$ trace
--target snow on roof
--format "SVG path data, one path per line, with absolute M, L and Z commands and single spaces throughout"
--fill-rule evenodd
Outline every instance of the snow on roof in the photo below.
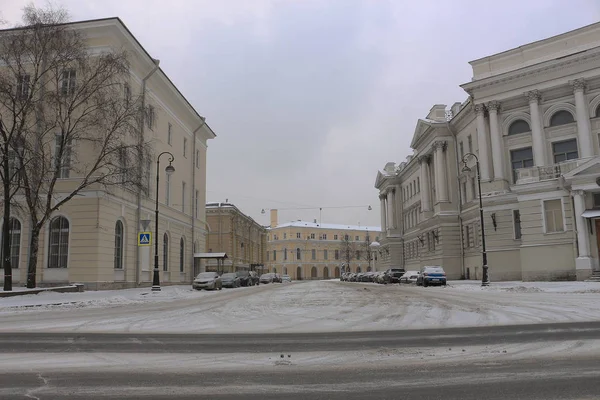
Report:
M 206 206 L 206 208 L 227 207 L 235 207 L 233 204 L 229 203 L 211 202 L 207 202 L 205 206 Z
M 326 229 L 352 230 L 380 232 L 382 227 L 376 226 L 360 226 L 356 225 L 334 224 L 325 223 L 321 224 L 307 221 L 297 220 L 277 225 L 275 228 L 292 227 L 304 227 Z

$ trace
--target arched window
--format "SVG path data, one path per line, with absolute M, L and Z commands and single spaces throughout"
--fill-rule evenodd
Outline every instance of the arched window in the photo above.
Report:
M 317 277 L 317 271 L 316 267 L 313 266 L 311 269 L 311 277 L 312 279 L 316 279 Z
M 21 237 L 21 224 L 19 220 L 11 217 L 9 220 L 9 245 L 10 263 L 12 268 L 18 268 L 19 266 L 20 245 Z M 3 260 L 3 250 L 0 244 L 0 261 Z
M 285 275 L 289 274 L 288 273 L 287 267 L 284 267 L 283 270 L 283 274 Z
M 296 251 L 296 258 L 297 260 L 301 260 L 301 252 L 300 248 L 297 248 Z
M 168 258 L 169 260 L 168 253 L 168 234 L 164 232 L 163 241 L 163 271 L 168 271 Z
M 51 220 L 50 225 L 49 240 L 48 263 L 48 268 L 67 268 L 68 264 L 69 236 L 70 230 L 68 221 L 65 217 L 59 216 Z
M 600 118 L 600 104 L 596 109 L 595 113 L 595 117 L 596 117 Z
M 361 268 L 359 267 L 356 268 L 356 273 L 361 273 Z
M 302 278 L 301 267 L 297 267 L 296 274 L 296 280 L 302 280 Z
M 340 278 L 340 269 L 339 267 L 335 267 L 334 272 L 334 277 L 336 278 Z
M 124 230 L 122 221 L 118 220 L 115 225 L 115 235 L 114 240 L 115 238 L 114 249 L 114 269 L 123 269 L 123 241 L 124 237 L 123 232 Z
M 328 267 L 324 267 L 323 274 L 323 278 L 325 279 L 329 279 L 329 272 Z
M 185 241 L 183 237 L 180 240 L 180 258 L 179 262 L 180 266 L 180 272 L 184 272 L 184 268 L 185 250 Z
M 574 120 L 573 115 L 569 112 L 565 110 L 561 110 L 552 115 L 552 116 L 550 120 L 550 126 L 558 126 L 571 123 L 575 121 Z
M 526 121 L 522 120 L 515 120 L 509 127 L 508 131 L 508 135 L 514 135 L 522 133 L 530 132 L 531 130 L 529 125 Z

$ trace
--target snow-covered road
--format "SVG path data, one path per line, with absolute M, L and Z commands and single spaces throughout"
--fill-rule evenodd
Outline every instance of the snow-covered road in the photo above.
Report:
M 550 283 L 528 283 L 518 282 L 496 283 L 484 289 L 476 282 L 451 282 L 446 288 L 436 287 L 425 288 L 405 285 L 384 285 L 330 281 L 309 281 L 209 292 L 196 292 L 186 286 L 164 287 L 161 293 L 152 293 L 148 288 L 113 291 L 75 293 L 49 293 L 0 299 L 0 331 L 39 331 L 215 333 L 349 331 L 516 324 L 600 320 L 600 284 L 580 282 Z

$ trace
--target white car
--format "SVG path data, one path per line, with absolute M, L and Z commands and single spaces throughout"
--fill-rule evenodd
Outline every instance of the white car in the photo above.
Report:
M 407 271 L 407 272 L 403 274 L 400 278 L 400 283 L 416 283 L 419 273 L 419 271 Z
M 290 276 L 288 275 L 282 275 L 282 282 L 290 282 L 292 281 Z

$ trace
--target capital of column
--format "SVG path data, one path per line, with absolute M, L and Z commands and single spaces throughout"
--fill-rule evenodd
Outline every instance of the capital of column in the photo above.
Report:
M 478 115 L 483 115 L 485 112 L 485 105 L 483 104 L 477 104 L 475 105 L 474 106 L 474 110 L 477 116 Z
M 421 164 L 425 163 L 429 164 L 431 159 L 430 155 L 423 155 L 418 157 L 418 162 Z
M 383 191 L 382 194 L 379 195 L 379 199 L 382 200 L 386 199 L 387 195 L 386 197 L 386 191 Z
M 537 103 L 539 102 L 541 98 L 541 93 L 538 91 L 540 90 L 533 90 L 525 93 L 525 95 L 528 99 L 530 103 Z
M 389 191 L 390 193 L 395 194 L 396 190 L 395 186 L 394 188 L 393 186 L 392 188 L 388 189 L 388 193 Z
M 439 149 L 444 152 L 447 148 L 447 141 L 436 141 L 432 143 L 432 148 L 436 151 Z
M 570 83 L 573 88 L 574 92 L 579 91 L 585 91 L 585 90 L 587 87 L 587 83 L 585 79 L 581 78 L 571 81 Z
M 487 104 L 487 108 L 490 112 L 492 111 L 497 112 L 499 111 L 501 107 L 501 103 L 498 101 L 491 101 Z
M 585 193 L 585 191 L 583 190 L 572 190 L 572 195 L 575 196 L 583 196 Z

